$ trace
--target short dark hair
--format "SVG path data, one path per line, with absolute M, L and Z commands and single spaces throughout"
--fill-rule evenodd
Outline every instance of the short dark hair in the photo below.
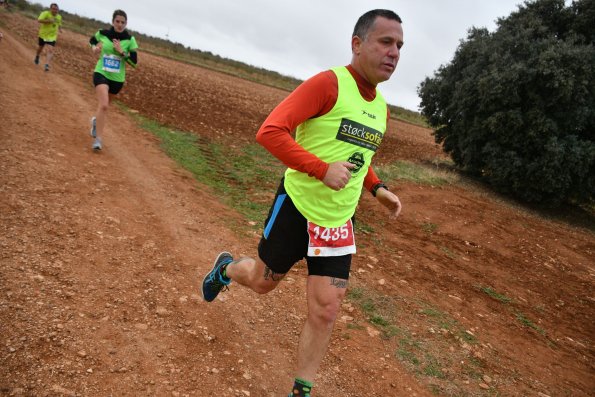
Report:
M 126 22 L 127 20 L 127 15 L 125 11 L 118 9 L 116 10 L 115 10 L 112 17 L 112 21 L 114 21 L 117 16 L 121 16 L 125 18 Z
M 354 28 L 352 37 L 357 35 L 360 39 L 364 40 L 377 17 L 383 17 L 390 20 L 394 20 L 402 24 L 401 18 L 394 12 L 390 10 L 384 9 L 375 9 L 367 12 L 362 15 L 358 20 Z
M 58 9 L 59 7 L 57 3 L 51 3 L 50 5 L 50 9 L 52 6 L 56 6 Z

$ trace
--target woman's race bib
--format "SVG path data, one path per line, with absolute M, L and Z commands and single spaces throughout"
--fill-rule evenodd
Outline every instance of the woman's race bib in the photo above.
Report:
M 320 226 L 308 221 L 307 224 L 309 237 L 308 256 L 318 257 L 339 256 L 356 253 L 356 248 L 352 222 L 350 218 L 343 226 L 332 228 L 328 228 Z
M 121 64 L 121 60 L 119 56 L 105 54 L 102 59 L 103 59 L 103 67 L 102 67 L 104 71 L 114 73 L 119 73 L 120 71 Z

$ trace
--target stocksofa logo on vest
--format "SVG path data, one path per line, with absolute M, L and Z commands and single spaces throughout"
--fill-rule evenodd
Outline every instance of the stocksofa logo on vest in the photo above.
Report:
M 381 144 L 383 137 L 383 133 L 379 131 L 354 121 L 343 118 L 339 127 L 337 134 L 336 139 L 346 142 L 371 150 L 375 152 Z

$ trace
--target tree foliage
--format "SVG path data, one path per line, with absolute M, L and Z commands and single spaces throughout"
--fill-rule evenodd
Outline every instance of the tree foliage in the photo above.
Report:
M 435 129 L 435 139 L 461 168 L 488 181 L 498 191 L 511 194 L 524 200 L 554 206 L 569 200 L 593 201 L 595 185 L 595 0 L 579 0 L 566 7 L 563 0 L 536 0 L 526 2 L 508 17 L 498 20 L 496 31 L 492 33 L 485 29 L 473 28 L 469 30 L 467 38 L 461 42 L 450 64 L 441 66 L 432 78 L 426 78 L 419 86 L 422 113 Z

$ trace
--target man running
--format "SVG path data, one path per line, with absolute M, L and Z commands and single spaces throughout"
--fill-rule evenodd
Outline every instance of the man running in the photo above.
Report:
M 46 44 L 46 62 L 44 68 L 45 72 L 49 71 L 50 65 L 53 55 L 54 48 L 57 40 L 58 32 L 62 32 L 61 25 L 62 27 L 62 17 L 59 13 L 59 6 L 55 3 L 50 4 L 50 10 L 46 10 L 41 13 L 38 18 L 38 21 L 40 25 L 38 36 L 38 47 L 34 61 L 35 64 L 39 64 L 40 56 L 43 49 Z
M 294 385 L 290 397 L 310 396 L 315 376 L 328 346 L 334 324 L 347 288 L 352 255 L 355 251 L 354 229 L 352 219 L 364 185 L 389 212 L 388 217 L 395 220 L 401 210 L 401 202 L 377 177 L 370 165 L 372 158 L 382 141 L 387 125 L 389 114 L 386 102 L 375 86 L 389 79 L 397 66 L 403 41 L 402 20 L 391 10 L 372 10 L 361 16 L 355 26 L 351 41 L 352 59 L 349 65 L 325 71 L 304 82 L 272 111 L 257 133 L 257 141 L 289 167 L 285 173 L 268 216 L 258 248 L 258 257 L 233 259 L 230 253 L 222 251 L 216 259 L 212 269 L 204 278 L 202 285 L 203 298 L 208 302 L 213 301 L 222 289 L 233 281 L 263 295 L 275 288 L 295 263 L 305 257 L 308 265 L 307 294 L 308 316 L 300 337 Z M 290 135 L 296 130 L 295 141 Z

